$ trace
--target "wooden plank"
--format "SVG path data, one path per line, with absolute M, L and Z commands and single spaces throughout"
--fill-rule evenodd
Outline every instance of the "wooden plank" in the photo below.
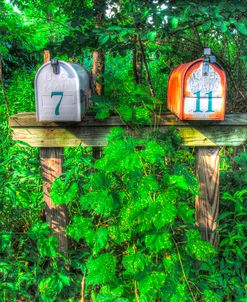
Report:
M 41 148 L 40 151 L 43 185 L 44 199 L 46 206 L 45 212 L 47 221 L 49 225 L 52 230 L 54 236 L 58 238 L 59 250 L 62 251 L 68 251 L 68 239 L 65 231 L 68 221 L 67 207 L 64 205 L 54 205 L 51 199 L 50 195 L 50 191 L 53 183 L 56 178 L 60 176 L 62 172 L 63 154 L 63 148 Z
M 197 174 L 199 182 L 200 192 L 200 196 L 196 196 L 196 221 L 200 231 L 203 239 L 207 240 L 215 246 L 217 246 L 217 240 L 218 242 L 217 234 L 214 232 L 218 225 L 216 221 L 218 216 L 219 208 L 219 148 L 217 147 L 210 148 L 204 147 L 198 147 L 196 151 L 196 164 Z
M 112 116 L 106 119 L 102 120 L 96 119 L 94 114 L 89 112 L 83 119 L 81 122 L 40 122 L 36 121 L 36 116 L 34 112 L 25 112 L 12 115 L 9 119 L 9 125 L 11 128 L 22 127 L 71 127 L 110 126 L 126 126 L 126 123 L 123 122 L 119 116 Z M 243 126 L 247 127 L 247 114 L 241 113 L 227 114 L 224 121 L 182 121 L 177 118 L 174 114 L 168 112 L 160 115 L 158 122 L 160 126 L 183 126 L 196 127 L 200 126 L 204 127 L 209 126 L 218 126 L 216 127 L 225 126 Z M 152 126 L 147 124 L 142 125 L 145 126 Z
M 37 122 L 34 113 L 22 113 L 10 117 L 9 124 L 13 131 L 13 139 L 22 141 L 27 143 L 34 147 L 55 147 L 76 146 L 80 145 L 87 146 L 102 146 L 106 145 L 106 136 L 110 133 L 110 127 L 119 126 L 127 128 L 129 132 L 135 134 L 128 125 L 123 122 L 117 115 L 104 120 L 98 120 L 92 115 L 87 115 L 82 122 L 74 123 Z M 183 145 L 188 146 L 237 146 L 243 144 L 247 139 L 247 114 L 233 114 L 227 115 L 225 121 L 196 121 L 186 122 L 178 120 L 171 112 L 161 115 L 159 122 L 159 131 L 166 131 L 168 127 L 175 126 L 178 130 L 183 139 Z M 143 130 L 152 131 L 152 125 L 143 125 Z
M 13 139 L 25 142 L 34 147 L 62 147 L 69 146 L 73 147 L 81 145 L 84 146 L 106 146 L 106 138 L 109 133 L 112 126 L 108 126 L 72 127 L 12 127 L 13 132 L 12 135 Z M 205 127 L 176 127 L 178 131 L 183 139 L 183 146 L 238 146 L 246 142 L 247 138 L 247 127 L 241 126 L 232 126 L 220 127 L 209 126 Z M 159 129 L 161 132 L 165 132 L 169 126 L 160 126 Z M 125 126 L 128 132 L 137 135 L 137 134 L 128 127 Z M 143 131 L 149 131 L 153 128 L 143 127 Z

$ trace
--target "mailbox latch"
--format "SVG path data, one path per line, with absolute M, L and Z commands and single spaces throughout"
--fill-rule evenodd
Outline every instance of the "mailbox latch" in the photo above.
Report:
M 204 48 L 204 56 L 203 54 L 204 60 L 202 68 L 202 75 L 204 76 L 208 76 L 209 70 L 209 63 L 215 63 L 216 61 L 216 57 L 212 55 L 211 54 L 211 49 L 209 48 Z
M 53 69 L 53 71 L 55 74 L 59 74 L 60 72 L 60 68 L 59 61 L 56 59 L 52 59 L 51 61 L 51 65 Z

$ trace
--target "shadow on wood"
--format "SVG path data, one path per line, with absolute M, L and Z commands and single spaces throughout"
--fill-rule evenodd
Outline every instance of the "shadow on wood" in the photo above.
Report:
M 138 134 L 126 124 L 116 115 L 104 120 L 97 120 L 94 116 L 90 115 L 85 116 L 83 121 L 78 123 L 37 122 L 34 113 L 20 113 L 9 118 L 9 124 L 13 131 L 13 139 L 25 142 L 34 147 L 51 147 L 80 146 L 78 145 L 97 147 L 107 145 L 106 138 L 112 127 L 119 126 L 123 127 L 130 133 L 134 135 L 140 135 L 140 130 Z M 171 127 L 175 127 L 178 131 L 183 139 L 183 145 L 188 146 L 237 146 L 243 144 L 247 139 L 247 114 L 231 114 L 227 115 L 225 121 L 213 121 L 209 122 L 197 121 L 179 121 L 173 114 L 167 113 L 163 113 L 158 121 L 159 127 L 159 131 L 164 132 Z M 151 131 L 154 129 L 153 125 L 142 125 L 142 130 L 147 131 Z
M 41 162 L 43 186 L 44 198 L 46 206 L 45 212 L 47 221 L 49 225 L 52 230 L 54 236 L 58 237 L 59 249 L 61 251 L 68 251 L 68 239 L 65 231 L 68 221 L 67 207 L 64 205 L 54 205 L 51 199 L 50 195 L 50 191 L 53 183 L 56 178 L 60 176 L 62 172 L 63 156 L 63 148 L 41 148 L 40 151 Z
M 215 246 L 217 246 L 218 241 L 218 237 L 216 232 L 214 232 L 218 225 L 216 221 L 218 217 L 219 207 L 219 154 L 220 148 L 216 147 L 206 148 L 208 147 L 197 147 L 196 150 L 196 160 L 197 174 L 199 183 L 200 191 L 200 196 L 196 196 L 196 222 L 199 229 L 201 233 L 203 239 L 207 240 Z

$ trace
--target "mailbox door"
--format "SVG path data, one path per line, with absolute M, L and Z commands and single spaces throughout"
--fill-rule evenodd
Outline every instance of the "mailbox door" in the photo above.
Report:
M 80 92 L 79 80 L 78 76 L 75 71 L 67 62 L 59 61 L 60 70 L 59 74 L 55 74 L 51 65 L 50 62 L 47 63 L 42 66 L 37 73 L 35 79 L 36 112 L 37 120 L 42 121 L 81 121 Z
M 226 82 L 225 74 L 223 70 L 213 64 L 209 64 L 208 72 L 203 74 L 203 61 L 197 61 L 188 68 L 184 78 L 184 102 L 183 119 L 188 120 L 224 120 L 225 104 Z

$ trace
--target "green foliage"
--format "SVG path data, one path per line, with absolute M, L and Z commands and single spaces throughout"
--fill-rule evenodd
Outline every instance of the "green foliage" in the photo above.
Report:
M 193 184 L 194 188 L 187 189 L 191 184 L 192 179 L 180 176 L 175 177 L 178 170 L 185 175 L 189 172 L 178 160 L 174 167 L 173 163 L 180 154 L 176 149 L 177 139 L 175 133 L 168 134 L 170 141 L 165 139 L 165 135 L 155 131 L 149 138 L 137 139 L 127 136 L 120 128 L 114 128 L 108 138 L 109 144 L 104 148 L 102 158 L 97 161 L 94 166 L 96 170 L 83 187 L 84 190 L 80 199 L 81 208 L 83 211 L 81 216 L 75 216 L 67 229 L 67 233 L 76 240 L 85 242 L 91 253 L 86 265 L 87 297 L 93 297 L 97 301 L 105 300 L 129 299 L 133 300 L 137 294 L 142 301 L 154 301 L 165 296 L 165 292 L 170 288 L 169 274 L 177 274 L 176 278 L 183 278 L 184 274 L 178 261 L 177 252 L 177 241 L 184 240 L 183 259 L 192 265 L 195 258 L 206 262 L 214 253 L 213 248 L 198 237 L 193 229 L 194 221 L 191 217 L 192 211 L 187 215 L 182 212 L 187 209 L 183 198 L 192 202 L 197 183 Z M 164 163 L 164 156 L 168 149 L 172 157 Z M 177 295 L 187 292 L 181 284 L 177 291 Z M 195 246 L 191 239 L 193 231 L 197 236 Z M 192 229 L 190 239 L 186 242 L 186 234 L 189 238 L 188 228 Z M 209 249 L 203 258 L 201 251 L 205 248 Z M 180 216 L 183 217 L 183 226 L 181 229 Z M 179 194 L 182 189 L 183 195 Z M 192 273 L 190 278 L 194 279 Z
M 76 182 L 70 182 L 59 178 L 54 181 L 50 195 L 52 199 L 54 204 L 66 204 L 70 201 L 74 200 L 76 198 L 78 189 L 78 186 Z
M 88 271 L 88 276 L 87 281 L 88 285 L 104 284 L 115 281 L 116 276 L 115 278 L 116 270 L 116 266 L 117 258 L 110 254 L 102 254 L 96 258 L 95 259 L 91 257 L 89 258 L 86 266 Z
M 199 232 L 194 230 L 191 230 L 186 232 L 186 236 L 188 241 L 187 248 L 189 254 L 194 257 L 198 260 L 204 260 L 208 259 L 215 253 L 216 253 L 215 249 L 213 248 L 211 244 L 207 242 L 202 240 Z
M 49 302 L 56 301 L 57 299 L 57 294 L 59 294 L 62 290 L 64 286 L 69 286 L 70 282 L 68 276 L 60 273 L 58 275 L 54 275 L 50 277 L 45 278 L 40 281 L 38 286 L 38 290 L 40 294 L 41 301 L 44 302 Z
M 54 182 L 51 193 L 54 204 L 68 207 L 70 222 L 66 231 L 71 240 L 70 250 L 64 255 L 58 251 L 57 237 L 53 236 L 43 216 L 44 207 L 38 150 L 23 144 L 19 146 L 11 140 L 2 90 L 0 94 L 0 233 L 0 301 L 63 301 L 74 302 L 81 299 L 81 280 L 85 277 L 85 300 L 106 302 L 205 301 L 244 301 L 246 281 L 244 266 L 246 262 L 246 206 L 247 158 L 244 148 L 239 149 L 238 155 L 230 148 L 221 152 L 221 199 L 218 231 L 221 239 L 217 251 L 208 243 L 202 240 L 195 225 L 194 198 L 198 192 L 197 183 L 193 172 L 195 159 L 193 153 L 180 146 L 181 140 L 174 130 L 159 133 L 159 113 L 164 110 L 169 72 L 176 66 L 201 56 L 203 46 L 211 47 L 213 52 L 226 71 L 228 79 L 228 109 L 246 112 L 245 99 L 246 84 L 244 80 L 246 71 L 246 4 L 242 1 L 200 1 L 136 1 L 64 1 L 15 0 L 0 4 L 0 53 L 10 114 L 35 110 L 33 79 L 38 68 L 42 63 L 42 48 L 50 48 L 53 57 L 82 63 L 91 69 L 92 61 L 92 50 L 101 50 L 106 52 L 104 81 L 105 85 L 105 96 L 93 96 L 93 109 L 98 119 L 106 118 L 113 113 L 118 115 L 140 136 L 139 140 L 127 134 L 120 128 L 113 128 L 99 160 L 92 159 L 92 148 L 65 148 L 64 173 Z M 135 38 L 140 36 L 156 97 L 152 97 L 143 66 L 138 85 L 133 70 L 133 53 L 136 46 L 137 57 L 141 57 L 139 42 L 135 42 Z M 143 126 L 150 125 L 153 114 L 155 123 L 153 131 L 148 133 Z M 107 10 L 106 16 L 99 21 L 98 16 Z

